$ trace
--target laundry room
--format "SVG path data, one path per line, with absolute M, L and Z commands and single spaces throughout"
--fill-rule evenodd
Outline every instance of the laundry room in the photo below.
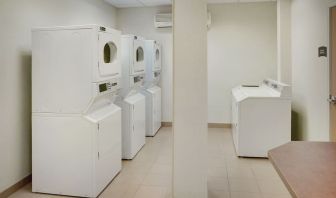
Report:
M 334 168 L 331 157 L 336 149 L 332 142 L 336 136 L 336 128 L 333 122 L 336 116 L 333 72 L 336 50 L 328 49 L 336 46 L 332 41 L 336 32 L 336 0 L 328 0 L 92 0 L 1 0 L 0 5 L 0 22 L 2 26 L 0 35 L 0 110 L 0 198 L 47 197 L 166 198 L 242 198 L 309 197 L 306 190 L 309 185 L 302 178 L 315 179 L 314 172 L 322 172 L 316 181 L 318 188 L 312 189 L 320 198 L 336 187 L 332 181 L 331 186 L 325 185 L 326 181 L 335 180 L 334 175 L 323 172 Z M 325 198 L 336 197 L 336 193 L 332 192 Z M 329 167 L 317 166 L 319 160 Z M 294 171 L 301 177 L 292 177 Z

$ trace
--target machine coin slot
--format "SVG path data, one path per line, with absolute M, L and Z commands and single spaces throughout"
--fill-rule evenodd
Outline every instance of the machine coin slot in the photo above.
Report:
M 99 87 L 99 92 L 103 92 L 107 91 L 107 85 L 105 82 L 104 84 L 100 84 Z
M 139 76 L 135 77 L 134 78 L 134 83 L 140 82 L 141 81 L 141 77 Z
M 100 27 L 100 31 L 106 31 L 106 28 L 104 27 Z

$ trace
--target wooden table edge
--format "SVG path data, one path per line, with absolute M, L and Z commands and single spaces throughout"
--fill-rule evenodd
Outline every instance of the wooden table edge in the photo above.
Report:
M 274 168 L 280 177 L 282 181 L 285 185 L 287 189 L 293 198 L 298 198 L 297 194 L 295 192 L 290 186 L 288 182 L 284 176 L 281 171 L 277 166 L 275 161 L 276 161 L 272 156 L 272 151 L 271 149 L 268 153 L 268 157 L 272 164 Z

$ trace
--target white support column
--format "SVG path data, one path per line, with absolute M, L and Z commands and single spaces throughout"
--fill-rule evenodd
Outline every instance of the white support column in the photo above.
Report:
M 277 0 L 277 39 L 278 43 L 277 56 L 278 80 L 285 83 L 290 84 L 292 83 L 292 77 L 291 54 L 291 1 L 293 0 Z
M 173 90 L 173 137 L 174 141 L 173 180 L 173 198 L 207 198 L 207 130 L 207 25 L 207 8 L 205 0 L 174 0 L 173 4 L 174 14 L 174 68 L 173 77 L 174 81 Z

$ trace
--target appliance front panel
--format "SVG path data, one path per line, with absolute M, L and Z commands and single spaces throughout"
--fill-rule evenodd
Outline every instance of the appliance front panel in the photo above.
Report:
M 121 74 L 121 46 L 120 33 L 116 32 L 100 32 L 99 35 L 99 74 L 104 77 L 108 76 L 113 77 L 119 77 Z
M 117 174 L 121 169 L 121 109 L 116 106 L 112 114 L 99 122 L 98 133 L 97 132 L 98 139 L 98 149 L 97 164 L 96 168 L 97 174 L 96 192 L 99 194 L 106 186 Z
M 145 71 L 145 52 L 144 41 L 142 40 L 134 40 L 133 58 L 133 74 L 140 73 L 144 73 Z
M 145 135 L 146 137 L 145 130 L 145 97 L 143 96 L 137 101 L 133 104 L 133 125 L 134 127 L 132 136 L 133 138 L 133 144 L 134 144 L 132 149 L 133 149 L 134 153 L 137 153 L 145 143 Z

